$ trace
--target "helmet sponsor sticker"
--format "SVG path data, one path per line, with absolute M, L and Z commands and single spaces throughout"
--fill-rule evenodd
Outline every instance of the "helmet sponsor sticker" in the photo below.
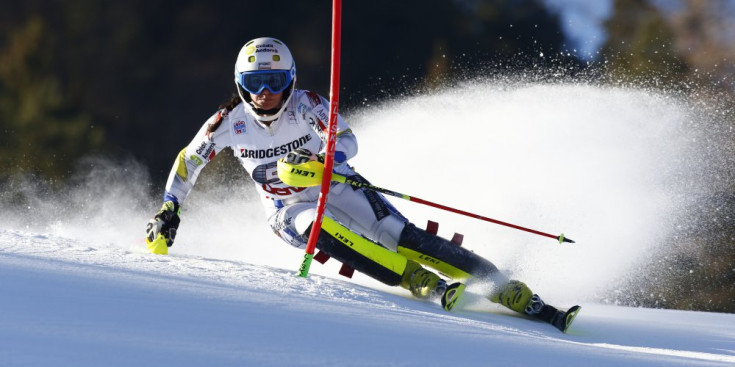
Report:
M 266 44 L 262 45 L 256 45 L 255 48 L 255 53 L 267 52 L 278 53 L 278 51 L 273 44 Z

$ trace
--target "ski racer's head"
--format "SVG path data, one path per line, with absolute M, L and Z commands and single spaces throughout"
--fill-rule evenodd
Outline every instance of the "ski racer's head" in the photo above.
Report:
M 284 43 L 274 38 L 264 37 L 254 39 L 246 43 L 240 51 L 235 66 L 234 74 L 237 90 L 246 110 L 258 120 L 262 122 L 269 122 L 277 119 L 286 107 L 294 91 L 296 79 L 295 63 L 289 50 Z

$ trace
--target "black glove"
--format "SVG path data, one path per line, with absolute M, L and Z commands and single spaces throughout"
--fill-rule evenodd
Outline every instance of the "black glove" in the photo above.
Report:
M 324 155 L 318 155 L 313 153 L 307 149 L 302 148 L 298 148 L 288 153 L 285 159 L 285 162 L 296 165 L 304 163 L 313 160 L 317 160 L 323 163 L 324 161 Z
M 172 201 L 167 201 L 163 203 L 160 211 L 155 214 L 153 218 L 148 223 L 146 229 L 146 243 L 148 248 L 152 253 L 159 254 L 168 254 L 168 248 L 173 244 L 180 221 L 179 215 L 180 211 L 180 206 L 176 203 Z

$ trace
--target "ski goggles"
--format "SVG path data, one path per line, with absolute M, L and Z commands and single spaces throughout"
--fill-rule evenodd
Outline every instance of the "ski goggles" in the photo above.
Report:
M 283 92 L 292 82 L 291 72 L 288 70 L 260 70 L 256 71 L 249 71 L 238 74 L 238 82 L 240 86 L 248 92 L 252 94 L 258 95 L 262 93 L 264 89 L 268 89 L 271 93 L 276 94 Z

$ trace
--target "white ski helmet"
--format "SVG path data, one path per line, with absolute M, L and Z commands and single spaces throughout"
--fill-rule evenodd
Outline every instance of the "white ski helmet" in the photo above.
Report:
M 240 51 L 236 61 L 234 73 L 237 90 L 246 110 L 259 121 L 273 121 L 279 117 L 287 105 L 293 93 L 295 87 L 296 75 L 295 63 L 289 50 L 283 42 L 274 38 L 264 37 L 254 39 L 246 43 Z M 267 110 L 259 109 L 253 106 L 250 94 L 261 94 L 265 88 L 273 94 L 284 92 L 282 103 L 279 109 Z

